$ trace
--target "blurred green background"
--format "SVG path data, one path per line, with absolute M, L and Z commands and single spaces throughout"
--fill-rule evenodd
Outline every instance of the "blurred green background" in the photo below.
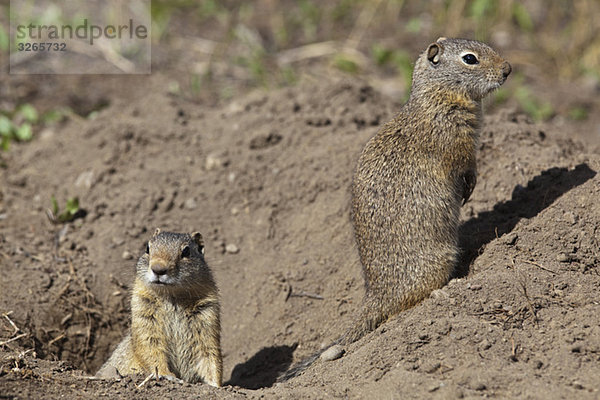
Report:
M 427 1 L 405 0 L 323 0 L 276 1 L 272 0 L 232 1 L 152 0 L 153 75 L 165 76 L 166 88 L 172 95 L 211 106 L 224 103 L 250 90 L 269 90 L 306 81 L 320 82 L 337 79 L 362 80 L 399 103 L 407 99 L 414 60 L 421 51 L 439 36 L 472 38 L 487 42 L 511 62 L 514 71 L 505 85 L 487 100 L 486 107 L 506 105 L 528 114 L 534 121 L 547 121 L 557 117 L 572 121 L 587 121 L 600 106 L 597 99 L 600 92 L 600 0 L 439 0 Z M 67 84 L 72 77 L 8 77 L 4 71 L 0 88 L 0 130 L 7 140 L 29 140 L 33 135 L 22 124 L 45 123 L 45 118 L 33 118 L 29 105 L 42 117 L 52 111 L 54 116 L 80 104 L 72 101 L 73 92 L 62 102 L 60 87 L 85 87 L 78 97 L 92 104 L 74 112 L 87 118 L 111 102 L 104 97 L 94 100 L 94 90 L 108 85 L 128 87 L 118 82 L 140 78 L 99 76 L 82 78 L 85 83 Z M 8 37 L 8 1 L 0 0 L 0 61 L 5 72 L 11 43 Z M 50 82 L 59 88 L 51 102 L 40 100 L 40 87 Z M 33 90 L 14 90 L 21 85 L 39 85 Z M 23 116 L 23 106 L 28 111 L 29 119 Z
M 410 45 L 433 39 L 439 36 L 462 36 L 492 43 L 508 49 L 523 63 L 533 64 L 546 63 L 548 68 L 544 73 L 563 79 L 570 79 L 581 74 L 589 74 L 599 78 L 600 44 L 600 4 L 599 0 L 553 1 L 535 0 L 525 1 L 503 0 L 438 0 L 434 1 L 376 0 L 360 1 L 356 0 L 324 1 L 311 0 L 289 1 L 262 0 L 256 1 L 229 1 L 153 0 L 152 5 L 154 41 L 164 41 L 175 35 L 191 35 L 195 30 L 209 34 L 208 39 L 224 42 L 225 47 L 248 46 L 252 53 L 245 52 L 236 61 L 240 63 L 253 61 L 244 59 L 251 55 L 259 62 L 268 64 L 269 58 L 283 51 L 306 45 L 334 40 L 343 47 L 358 50 L 367 60 L 355 55 L 356 60 L 352 60 L 352 54 L 347 54 L 354 67 L 338 62 L 339 68 L 356 73 L 363 62 L 371 61 L 379 67 L 389 63 L 397 67 L 403 64 L 400 54 L 410 49 Z M 254 67 L 256 75 L 261 75 L 260 68 Z M 177 27 L 170 23 L 178 19 Z M 188 23 L 180 24 L 182 17 Z M 224 48 L 220 55 L 228 53 Z
M 172 90 L 182 90 L 192 97 L 215 82 L 220 86 L 220 97 L 232 97 L 242 87 L 260 86 L 269 88 L 296 83 L 304 73 L 320 79 L 337 74 L 361 77 L 399 101 L 406 97 L 414 60 L 417 54 L 439 36 L 474 38 L 488 43 L 499 50 L 513 65 L 515 71 L 505 88 L 496 93 L 494 100 L 498 104 L 513 99 L 521 109 L 537 120 L 550 119 L 561 107 L 562 95 L 555 99 L 548 89 L 558 84 L 568 85 L 576 84 L 593 89 L 598 87 L 600 80 L 600 0 L 515 1 L 511 0 L 448 0 L 420 1 L 402 0 L 278 1 L 270 0 L 248 1 L 227 1 L 153 0 L 152 5 L 154 40 L 183 51 L 188 45 L 190 52 L 203 54 L 191 60 L 188 71 L 189 79 Z M 569 118 L 583 119 L 589 110 L 576 102 L 563 110 Z

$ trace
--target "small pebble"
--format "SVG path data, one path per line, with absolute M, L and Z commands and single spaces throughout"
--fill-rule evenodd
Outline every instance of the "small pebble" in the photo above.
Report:
M 55 133 L 52 129 L 49 129 L 47 128 L 42 130 L 39 136 L 40 138 L 41 139 L 46 141 L 54 139 Z
M 234 244 L 230 244 L 232 243 L 226 245 L 225 250 L 228 253 L 232 254 L 236 254 L 239 252 L 239 248 Z
M 450 298 L 450 296 L 448 292 L 446 290 L 442 289 L 437 289 L 433 291 L 432 291 L 430 296 L 435 299 L 446 300 Z
M 126 260 L 130 260 L 133 259 L 133 256 L 129 251 L 125 250 L 122 254 L 122 259 Z
M 184 203 L 184 207 L 189 210 L 193 210 L 193 209 L 197 208 L 197 203 L 195 199 L 193 198 L 188 198 Z
M 560 262 L 568 262 L 572 259 L 571 258 L 568 254 L 564 253 L 561 253 L 557 255 L 557 260 Z
M 431 362 L 433 363 L 428 363 L 424 365 L 422 369 L 427 373 L 430 374 L 436 372 L 441 366 L 442 365 L 438 362 Z
M 427 388 L 428 393 L 429 392 L 434 392 L 438 390 L 441 386 L 439 383 L 435 383 L 431 385 Z
M 492 345 L 488 339 L 484 339 L 481 343 L 481 349 L 484 350 L 488 350 Z
M 569 211 L 564 214 L 565 221 L 566 220 L 569 224 L 574 225 L 577 223 L 578 217 L 572 212 Z
M 221 160 L 217 154 L 216 154 L 210 153 L 212 154 L 207 155 L 205 162 L 205 169 L 207 170 L 211 170 L 222 166 L 223 165 L 223 161 Z
M 518 238 L 518 237 L 517 233 L 513 232 L 503 235 L 501 239 L 504 244 L 511 246 L 515 244 Z
M 320 357 L 323 361 L 332 361 L 338 359 L 343 356 L 345 352 L 344 348 L 342 346 L 338 345 L 333 345 L 322 353 Z
M 97 376 L 101 378 L 108 379 L 121 378 L 121 376 L 118 371 L 116 367 L 110 365 L 105 368 L 103 368 L 98 372 Z
M 86 189 L 90 189 L 92 186 L 94 182 L 94 172 L 92 171 L 88 171 L 81 173 L 77 178 L 74 185 L 77 187 L 82 187 Z

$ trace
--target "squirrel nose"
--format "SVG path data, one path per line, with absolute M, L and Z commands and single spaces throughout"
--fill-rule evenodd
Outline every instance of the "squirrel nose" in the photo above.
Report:
M 502 72 L 505 79 L 507 78 L 510 73 L 511 73 L 512 69 L 511 65 L 507 62 L 505 61 L 502 65 Z
M 154 263 L 150 265 L 150 269 L 151 269 L 153 273 L 159 276 L 166 274 L 168 269 L 166 265 L 162 263 Z

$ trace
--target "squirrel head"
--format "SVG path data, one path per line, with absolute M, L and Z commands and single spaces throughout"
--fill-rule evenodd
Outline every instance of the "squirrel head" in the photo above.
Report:
M 464 39 L 450 39 L 441 36 L 424 51 L 418 59 L 414 69 L 411 97 L 424 93 L 434 93 L 439 91 L 452 92 L 478 102 L 490 92 L 503 84 L 511 71 L 511 66 L 499 54 L 486 44 L 477 41 Z
M 209 270 L 204 259 L 204 244 L 202 236 L 198 231 L 188 234 L 165 232 L 157 229 L 147 244 L 145 253 L 140 258 L 137 265 L 137 277 L 149 287 L 158 291 L 175 291 L 188 290 L 212 282 Z

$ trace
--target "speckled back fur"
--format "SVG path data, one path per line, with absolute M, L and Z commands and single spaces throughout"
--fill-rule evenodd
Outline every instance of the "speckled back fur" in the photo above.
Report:
M 419 303 L 433 291 L 446 285 L 458 260 L 458 227 L 460 206 L 468 200 L 476 182 L 476 150 L 481 122 L 481 99 L 502 84 L 511 71 L 511 66 L 487 45 L 473 40 L 439 38 L 420 55 L 415 65 L 410 98 L 396 117 L 384 125 L 366 145 L 359 158 L 352 185 L 351 215 L 365 282 L 365 295 L 361 310 L 357 313 L 352 327 L 332 344 L 349 344 L 359 339 L 392 316 Z M 318 358 L 323 349 L 284 374 L 280 380 L 286 380 L 299 374 Z

